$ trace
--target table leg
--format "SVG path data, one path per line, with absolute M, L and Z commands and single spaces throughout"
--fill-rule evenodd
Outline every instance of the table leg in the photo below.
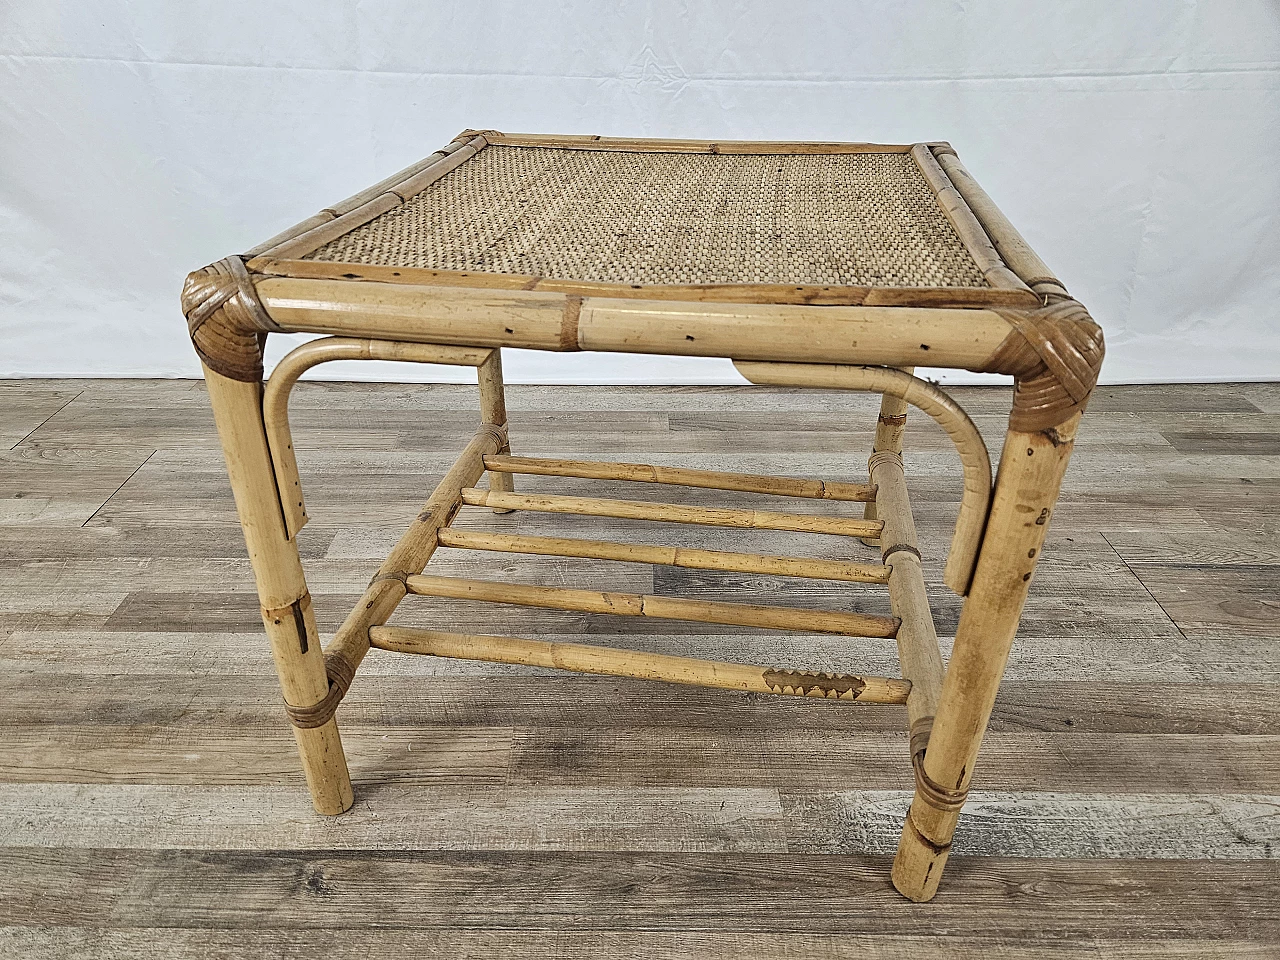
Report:
M 1056 427 L 1039 433 L 1008 430 L 997 476 L 993 502 L 972 586 L 963 608 L 932 731 L 923 756 L 917 756 L 917 785 L 891 874 L 895 887 L 912 901 L 926 902 L 936 893 L 982 741 L 1071 452 L 1079 413 Z
M 902 453 L 905 428 L 909 405 L 905 400 L 883 393 L 875 433 L 872 454 L 879 452 Z M 864 519 L 873 520 L 878 519 L 876 502 L 874 498 L 864 504 Z M 863 542 L 870 546 L 879 546 L 879 540 L 875 538 L 863 538 Z M 914 367 L 902 367 L 903 371 L 909 374 L 914 373 Z
M 495 348 L 488 359 L 477 370 L 481 407 L 481 422 L 496 424 L 503 427 L 507 426 L 507 415 L 500 349 Z M 489 489 L 496 492 L 514 492 L 513 474 L 490 471 L 488 475 Z M 501 454 L 511 454 L 509 442 L 497 452 Z M 494 508 L 494 513 L 509 513 L 514 511 L 507 508 Z
M 206 382 L 256 583 L 264 621 L 285 702 L 297 711 L 305 711 L 325 701 L 330 687 L 318 633 L 296 543 L 287 537 L 267 444 L 261 406 L 262 384 L 226 378 L 205 366 Z M 336 722 L 331 715 L 315 726 L 295 725 L 294 732 L 315 809 L 322 814 L 339 814 L 350 807 L 354 797 Z

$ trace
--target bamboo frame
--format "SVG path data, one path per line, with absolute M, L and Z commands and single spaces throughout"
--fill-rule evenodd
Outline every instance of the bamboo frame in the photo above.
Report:
M 351 788 L 333 711 L 370 647 L 543 665 L 684 683 L 849 699 L 856 679 L 862 702 L 906 702 L 917 787 L 891 876 L 896 887 L 914 901 L 934 896 L 1080 419 L 1102 359 L 1102 335 L 945 143 L 899 145 L 645 140 L 465 132 L 434 155 L 284 231 L 260 246 L 191 274 L 184 290 L 184 311 L 207 381 L 259 593 L 267 633 L 316 810 L 335 814 L 351 804 Z M 734 284 L 631 285 L 562 278 L 316 262 L 305 258 L 320 246 L 404 202 L 491 145 L 591 150 L 758 154 L 908 153 L 989 286 L 953 288 Z M 877 391 L 883 394 L 868 484 L 759 477 L 653 466 L 543 460 L 510 456 L 499 347 L 559 351 L 593 350 L 730 358 L 752 381 Z M 478 369 L 483 424 L 380 569 L 322 656 L 294 538 L 305 519 L 287 425 L 288 392 L 304 368 L 347 350 L 366 358 L 467 357 Z M 407 592 L 632 615 L 895 638 L 905 679 L 841 677 L 785 672 L 797 682 L 772 684 L 761 667 L 563 644 L 384 627 Z M 423 576 L 437 546 L 641 562 L 887 584 L 893 617 L 549 588 Z M 462 531 L 449 525 L 462 505 L 840 534 L 878 541 L 884 565 Z M 966 596 L 950 665 L 944 672 L 928 604 L 901 458 L 906 403 L 918 405 L 947 428 L 961 456 L 967 482 L 946 571 L 946 583 Z M 862 520 L 514 493 L 514 473 L 647 482 L 865 503 Z M 924 365 L 1005 373 L 1018 382 L 993 495 L 989 462 L 973 424 L 946 396 L 909 374 Z M 356 338 L 292 353 L 262 389 L 262 342 L 268 332 L 299 332 Z M 473 487 L 487 471 L 490 491 Z
M 408 593 L 430 597 L 469 600 L 632 617 L 649 617 L 708 623 L 836 634 L 857 637 L 893 638 L 901 622 L 895 617 L 837 611 L 707 601 L 617 592 L 607 592 L 498 582 L 452 577 L 417 575 L 407 577 Z
M 491 471 L 537 475 L 652 483 L 813 499 L 860 502 L 874 502 L 875 490 L 874 485 L 822 480 L 729 473 L 633 463 L 622 463 L 502 456 L 486 457 L 486 467 Z
M 276 485 L 289 539 L 294 538 L 308 520 L 302 492 L 288 415 L 288 402 L 293 388 L 304 372 L 321 363 L 342 360 L 408 361 L 433 364 L 473 366 L 484 370 L 486 365 L 497 363 L 498 351 L 453 346 L 335 337 L 328 337 L 302 344 L 288 354 L 277 364 L 263 391 L 263 412 Z M 484 412 L 497 414 L 498 408 L 490 399 L 488 411 L 482 411 L 483 421 L 506 424 L 505 407 L 501 413 L 501 420 L 491 420 Z M 485 373 L 479 375 L 482 399 L 495 393 L 493 385 L 485 382 Z M 501 366 L 497 370 L 497 395 L 501 397 Z
M 975 565 L 991 497 L 991 465 L 984 441 L 970 418 L 950 397 L 928 383 L 902 371 L 873 367 L 857 367 L 823 364 L 748 363 L 735 361 L 735 366 L 751 383 L 871 391 L 895 396 L 929 414 L 949 436 L 963 465 L 964 489 L 943 580 L 953 591 L 962 596 L 967 594 Z M 888 434 L 887 439 L 900 447 L 901 439 Z
M 371 643 L 379 649 L 395 652 L 531 666 L 712 688 L 840 701 L 882 704 L 903 704 L 909 702 L 910 683 L 902 679 L 805 672 L 724 661 L 716 661 L 574 643 L 563 643 L 383 626 L 371 629 Z
M 438 534 L 438 545 L 451 548 L 550 556 L 582 558 L 665 565 L 690 569 L 713 570 L 862 583 L 888 583 L 890 574 L 886 566 L 840 561 L 763 555 L 672 546 L 655 546 L 602 541 L 490 533 L 444 528 Z
M 505 507 L 510 509 L 628 519 L 756 529 L 764 529 L 861 537 L 878 534 L 881 528 L 879 521 L 754 510 L 690 507 L 673 504 L 553 495 L 535 495 L 497 492 L 473 488 L 462 491 L 463 503 L 475 506 Z

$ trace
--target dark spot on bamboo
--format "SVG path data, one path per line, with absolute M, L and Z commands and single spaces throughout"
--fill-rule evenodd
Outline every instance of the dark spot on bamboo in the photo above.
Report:
M 1044 507 L 1035 521 L 1036 525 L 1044 525 L 1048 522 L 1050 511 L 1048 507 Z
M 928 351 L 930 348 L 929 344 L 923 343 L 920 345 L 920 349 L 924 351 Z
M 309 648 L 308 635 L 304 614 L 302 608 L 302 599 L 293 601 L 292 610 L 299 642 L 300 650 L 301 654 L 306 654 Z
M 341 275 L 345 278 L 350 279 L 358 279 L 358 274 L 348 272 Z
M 1022 579 L 1024 582 L 1029 581 L 1032 575 L 1029 571 L 1023 575 Z
M 506 327 L 504 329 L 507 334 L 514 334 L 514 330 L 512 328 Z
M 1034 558 L 1037 552 L 1035 548 L 1031 548 L 1028 552 L 1028 558 Z
M 695 340 L 695 337 L 691 335 L 686 335 L 685 338 L 687 341 L 691 341 L 691 342 Z

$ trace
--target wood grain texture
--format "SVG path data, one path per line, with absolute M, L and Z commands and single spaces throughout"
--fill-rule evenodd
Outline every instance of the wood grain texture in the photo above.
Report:
M 33 958 L 347 957 L 406 954 L 464 957 L 919 957 L 1273 957 L 1280 933 L 1275 894 L 1280 876 L 1280 631 L 1275 626 L 1280 467 L 1269 445 L 1280 411 L 1280 388 L 1268 384 L 1099 388 L 1089 410 L 978 765 L 944 890 L 924 909 L 902 902 L 885 877 L 910 786 L 903 708 L 841 708 L 801 700 L 372 652 L 340 712 L 358 804 L 338 820 L 312 817 L 262 630 L 253 583 L 202 385 L 189 381 L 0 381 L 0 785 L 0 955 Z M 865 481 L 877 397 L 740 387 L 601 388 L 508 386 L 509 422 L 521 455 L 588 459 L 626 443 L 624 458 L 660 466 Z M 474 387 L 301 383 L 290 405 L 312 521 L 298 538 L 322 636 L 332 632 L 472 431 L 479 408 Z M 898 675 L 894 643 L 415 598 L 399 623 L 823 670 Z M 450 550 L 431 562 L 435 573 L 723 602 L 770 603 L 888 614 L 883 588 L 737 573 Z M 469 509 L 458 528 L 480 532 L 618 540 L 872 563 L 876 552 L 851 539 L 663 524 Z M 941 587 L 941 563 L 961 490 L 947 437 L 919 416 L 907 425 L 907 472 L 942 651 L 948 657 L 959 606 Z M 784 497 L 523 475 L 525 492 L 795 511 Z M 1009 402 L 1005 388 L 954 391 L 996 452 Z M 824 502 L 822 512 L 856 519 L 862 505 Z

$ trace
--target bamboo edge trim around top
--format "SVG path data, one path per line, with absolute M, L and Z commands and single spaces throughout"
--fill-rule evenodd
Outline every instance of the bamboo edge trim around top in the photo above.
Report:
M 1035 308 L 1041 301 L 1031 290 L 995 287 L 888 287 L 849 285 L 761 284 L 636 284 L 527 275 L 280 258 L 262 254 L 247 261 L 249 269 L 260 276 L 296 279 L 319 279 L 485 289 L 553 292 L 585 297 L 650 300 L 697 303 L 789 305 L 798 306 L 910 306 L 926 308 L 961 309 L 1003 306 Z
M 514 664 L 711 688 L 806 697 L 816 699 L 873 704 L 900 704 L 907 703 L 912 685 L 903 679 L 761 667 L 737 662 L 709 660 L 576 643 L 566 643 L 385 626 L 370 629 L 371 646 L 379 649 L 401 653 Z

